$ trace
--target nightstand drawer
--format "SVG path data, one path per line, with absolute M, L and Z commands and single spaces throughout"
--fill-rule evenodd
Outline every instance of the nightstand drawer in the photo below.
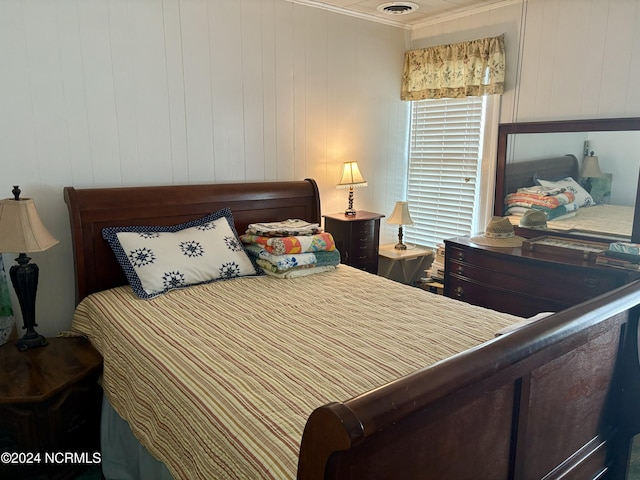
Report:
M 355 242 L 365 243 L 370 241 L 375 235 L 375 221 L 367 221 L 365 222 L 359 222 L 352 225 L 352 237 Z
M 325 215 L 325 230 L 333 235 L 337 248 L 340 252 L 342 263 L 373 273 L 377 273 L 378 263 L 378 252 L 380 219 L 383 215 L 368 212 L 358 211 L 355 216 L 347 216 L 340 214 Z
M 102 391 L 98 381 L 102 366 L 102 358 L 85 338 L 50 338 L 49 345 L 24 352 L 19 352 L 13 344 L 7 344 L 0 347 L 0 450 L 5 452 L 50 454 L 70 452 L 92 458 L 100 451 L 99 434 Z M 13 464 L 0 464 L 0 478 L 74 478 L 88 465 L 79 463 L 47 462 Z

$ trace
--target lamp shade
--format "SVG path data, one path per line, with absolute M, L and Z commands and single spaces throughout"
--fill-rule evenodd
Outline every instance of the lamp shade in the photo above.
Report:
M 367 187 L 367 183 L 362 176 L 359 170 L 358 165 L 356 161 L 349 162 L 345 162 L 343 165 L 343 169 L 341 178 L 336 188 Z
M 600 169 L 597 156 L 585 156 L 582 164 L 581 177 L 587 178 L 596 177 L 601 177 L 604 175 Z
M 34 201 L 30 198 L 18 199 L 7 198 L 0 201 L 0 252 L 26 253 L 43 251 L 57 244 L 58 240 L 53 237 L 43 224 L 38 214 Z
M 408 202 L 404 201 L 398 201 L 395 205 L 394 209 L 387 221 L 389 224 L 406 225 L 412 225 L 413 223 L 409 211 Z

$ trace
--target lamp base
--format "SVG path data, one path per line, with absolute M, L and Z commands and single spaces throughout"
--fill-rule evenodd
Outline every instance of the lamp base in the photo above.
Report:
M 398 230 L 398 242 L 394 247 L 394 249 L 399 250 L 406 250 L 407 246 L 403 243 L 403 230 L 402 225 L 399 225 Z
M 39 267 L 34 263 L 30 263 L 30 258 L 24 253 L 20 253 L 16 259 L 17 265 L 13 265 L 10 270 L 10 277 L 16 293 L 21 308 L 24 323 L 23 327 L 26 331 L 25 335 L 15 343 L 17 348 L 21 351 L 25 351 L 30 349 L 47 345 L 48 341 L 41 335 L 35 331 L 36 324 L 35 317 L 36 294 L 39 275 Z
M 353 186 L 351 186 L 349 191 L 348 200 L 348 207 L 345 211 L 345 216 L 355 216 L 357 211 L 353 208 L 354 198 Z
M 34 348 L 48 345 L 48 340 L 43 336 L 34 331 L 26 334 L 15 342 L 16 347 L 21 351 L 25 351 Z

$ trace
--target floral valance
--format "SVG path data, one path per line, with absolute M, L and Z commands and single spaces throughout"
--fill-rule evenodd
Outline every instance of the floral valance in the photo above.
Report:
M 478 96 L 504 93 L 505 59 L 504 34 L 499 36 L 416 50 L 406 51 L 401 96 L 402 100 L 418 100 L 432 98 L 460 98 L 468 96 Z

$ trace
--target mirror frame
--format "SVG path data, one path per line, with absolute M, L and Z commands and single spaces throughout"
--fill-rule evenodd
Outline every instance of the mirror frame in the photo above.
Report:
M 493 213 L 497 216 L 503 216 L 504 209 L 505 187 L 504 183 L 507 164 L 506 158 L 507 154 L 507 142 L 509 135 L 517 134 L 538 133 L 577 132 L 626 131 L 640 130 L 640 117 L 630 117 L 626 118 L 592 119 L 560 121 L 512 123 L 499 124 L 498 134 L 495 192 Z M 635 204 L 635 210 L 632 228 L 631 242 L 640 243 L 640 174 L 639 176 Z M 539 236 L 541 231 L 517 227 L 518 234 L 526 237 Z M 560 236 L 569 236 L 576 237 L 576 235 L 563 232 L 556 232 Z M 579 237 L 585 239 L 602 240 L 602 238 L 591 238 L 587 235 Z

